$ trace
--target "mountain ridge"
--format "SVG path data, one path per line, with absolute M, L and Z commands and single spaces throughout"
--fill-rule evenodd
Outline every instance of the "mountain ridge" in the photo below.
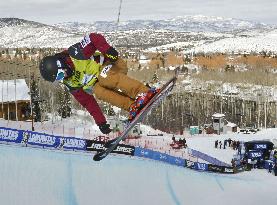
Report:
M 198 52 L 230 52 L 238 50 L 256 51 L 259 52 L 265 48 L 269 50 L 277 51 L 274 45 L 277 39 L 274 35 L 269 36 L 271 41 L 263 40 L 262 36 L 276 31 L 276 26 L 269 25 L 261 23 L 229 18 L 210 16 L 196 15 L 194 16 L 181 16 L 174 18 L 163 20 L 136 20 L 122 21 L 118 24 L 114 21 L 97 21 L 92 23 L 70 22 L 66 22 L 53 25 L 49 25 L 33 21 L 16 18 L 0 18 L 0 48 L 33 47 L 42 48 L 46 47 L 61 48 L 65 48 L 81 40 L 84 35 L 91 32 L 99 32 L 105 35 L 107 39 L 112 41 L 112 45 L 117 45 L 132 48 L 136 47 L 142 50 L 169 44 L 179 43 L 183 43 L 183 50 L 189 47 Z M 237 42 L 238 37 L 241 43 L 250 38 L 252 39 L 249 43 L 254 45 L 247 45 Z M 256 38 L 259 38 L 259 43 L 255 45 Z M 220 49 L 226 45 L 230 45 L 228 48 Z M 117 38 L 115 41 L 110 39 L 114 39 L 115 34 Z M 210 49 L 215 45 L 216 49 Z

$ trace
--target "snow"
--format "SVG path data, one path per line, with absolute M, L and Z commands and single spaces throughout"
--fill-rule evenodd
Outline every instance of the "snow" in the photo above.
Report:
M 29 89 L 24 79 L 18 79 L 14 80 L 1 80 L 0 83 L 0 96 L 1 102 L 11 102 L 23 100 L 30 100 Z
M 198 172 L 185 168 L 168 165 L 163 163 L 140 158 L 111 155 L 101 162 L 94 162 L 91 155 L 84 153 L 80 153 L 53 151 L 7 145 L 0 145 L 0 160 L 1 164 L 0 175 L 0 192 L 1 204 L 10 205 L 20 204 L 23 205 L 76 205 L 97 204 L 106 205 L 113 204 L 132 205 L 148 204 L 171 205 L 192 204 L 196 205 L 205 204 L 210 205 L 223 203 L 227 205 L 242 204 L 260 205 L 262 203 L 269 205 L 275 205 L 277 198 L 274 187 L 277 185 L 277 178 L 263 170 L 256 170 L 232 175 Z
M 91 154 L 85 153 L 66 152 L 0 144 L 0 161 L 1 165 L 0 174 L 0 198 L 1 204 L 10 205 L 18 204 L 25 205 L 42 204 L 61 205 L 66 204 L 81 205 L 90 203 L 97 204 L 135 204 L 164 204 L 168 205 L 191 204 L 197 205 L 203 204 L 203 198 L 206 205 L 219 204 L 223 201 L 225 205 L 244 204 L 259 205 L 263 202 L 269 205 L 275 205 L 277 198 L 273 187 L 277 186 L 277 179 L 265 170 L 255 170 L 232 175 L 200 172 L 181 167 L 177 167 L 159 162 L 141 158 L 116 155 L 112 154 L 100 162 L 93 162 Z M 277 140 L 277 129 L 266 129 L 253 134 L 248 135 L 233 133 L 222 135 L 190 135 L 186 133 L 182 135 L 175 135 L 176 139 L 185 137 L 190 148 L 203 152 L 229 164 L 236 152 L 229 147 L 225 149 L 214 149 L 214 140 L 224 140 L 230 138 L 234 140 L 245 141 L 262 139 Z M 90 138 L 101 135 L 97 127 L 92 121 L 80 117 L 87 114 L 77 110 L 72 118 L 64 119 L 51 119 L 47 122 L 34 124 L 35 131 L 72 136 L 74 129 L 75 137 Z M 170 146 L 172 135 L 151 128 L 145 125 L 140 125 L 143 133 L 141 138 L 129 140 L 128 143 L 140 146 L 193 160 L 187 153 L 187 149 L 173 150 Z M 31 122 L 20 122 L 0 120 L 0 126 L 31 130 Z
M 212 117 L 217 118 L 221 118 L 225 117 L 225 115 L 220 113 L 216 113 L 212 115 Z
M 277 30 L 273 30 L 273 31 L 266 33 L 268 32 L 262 32 L 251 37 L 241 37 L 225 38 L 211 43 L 207 43 L 202 45 L 197 46 L 194 48 L 190 50 L 186 51 L 186 53 L 194 52 L 199 53 L 197 52 L 213 53 L 217 52 L 222 53 L 229 53 L 236 52 L 234 53 L 255 52 L 259 52 L 264 51 L 268 52 L 270 51 L 276 53 L 277 51 Z

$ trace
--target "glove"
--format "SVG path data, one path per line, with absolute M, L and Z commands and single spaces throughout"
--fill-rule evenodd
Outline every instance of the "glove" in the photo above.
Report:
M 118 57 L 118 52 L 112 47 L 111 47 L 107 50 L 106 55 L 106 57 L 112 62 L 113 62 L 117 61 Z
M 99 126 L 100 131 L 104 134 L 108 134 L 113 130 L 110 129 L 110 125 L 106 123 L 104 123 L 100 125 Z

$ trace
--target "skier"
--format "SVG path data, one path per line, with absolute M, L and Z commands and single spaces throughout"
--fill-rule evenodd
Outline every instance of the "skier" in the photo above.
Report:
M 42 77 L 46 80 L 52 82 L 58 81 L 62 83 L 67 87 L 69 91 L 80 104 L 85 107 L 94 119 L 100 130 L 103 134 L 107 134 L 111 132 L 110 126 L 107 122 L 93 94 L 93 92 L 98 99 L 108 102 L 113 105 L 123 109 L 129 112 L 129 121 L 132 121 L 139 112 L 158 91 L 158 89 L 145 86 L 144 84 L 127 76 L 128 69 L 125 61 L 121 58 L 120 58 L 116 49 L 109 45 L 104 37 L 100 34 L 95 33 L 91 33 L 85 36 L 81 41 L 71 46 L 66 50 L 57 54 L 44 57 L 39 66 Z

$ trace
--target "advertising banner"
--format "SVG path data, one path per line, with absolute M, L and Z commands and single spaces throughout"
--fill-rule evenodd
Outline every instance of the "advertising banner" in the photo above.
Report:
M 208 164 L 208 171 L 214 172 L 218 172 L 223 173 L 223 169 L 225 169 L 221 166 L 210 164 Z
M 135 156 L 152 159 L 155 160 L 164 162 L 175 165 L 180 166 L 185 166 L 186 162 L 186 160 L 181 158 L 176 157 L 168 155 L 168 154 L 161 153 L 156 151 L 148 150 L 150 149 L 145 149 L 137 147 L 135 149 Z
M 268 144 L 254 144 L 254 150 L 264 150 L 268 148 L 267 145 Z
M 247 157 L 250 159 L 253 159 L 262 158 L 263 154 L 261 151 L 250 151 L 247 153 Z
M 221 166 L 209 164 L 208 167 L 208 171 L 215 172 L 230 174 L 233 174 L 234 172 L 234 171 L 233 167 L 225 166 Z
M 151 150 L 147 149 L 143 149 L 139 147 L 136 147 L 135 152 L 135 154 L 133 155 L 140 157 L 148 158 L 153 159 L 154 157 L 153 158 L 154 152 Z
M 58 137 L 59 143 L 59 147 L 64 149 L 79 150 L 86 150 L 87 145 L 86 144 L 86 140 L 81 139 L 77 138 L 69 137 Z
M 196 162 L 194 164 L 194 168 L 195 170 L 208 171 L 208 164 Z
M 121 154 L 130 155 L 134 156 L 135 151 L 135 147 L 134 146 L 119 144 L 112 152 L 112 153 L 116 153 Z M 90 140 L 86 140 L 86 150 L 89 151 L 101 151 L 105 148 L 104 145 L 105 143 L 101 141 Z
M 223 167 L 223 173 L 227 173 L 228 175 L 228 173 L 233 174 L 234 172 L 234 171 L 233 167 Z
M 44 134 L 35 132 L 25 131 L 23 133 L 23 140 L 25 143 L 26 141 L 28 145 L 37 146 L 47 147 L 50 148 L 50 147 L 53 148 L 59 147 L 60 143 L 59 137 L 52 135 Z
M 21 130 L 12 129 L 8 128 L 0 127 L 0 141 L 9 142 L 17 143 L 21 143 L 23 139 L 23 131 Z

